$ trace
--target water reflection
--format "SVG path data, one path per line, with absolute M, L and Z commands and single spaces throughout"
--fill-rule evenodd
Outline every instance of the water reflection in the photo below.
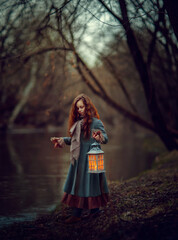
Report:
M 43 133 L 33 134 L 9 134 L 0 136 L 0 187 L 1 191 L 0 198 L 0 225 L 13 221 L 13 218 L 20 220 L 24 220 L 23 216 L 29 219 L 37 214 L 46 212 L 55 206 L 60 200 L 62 193 L 62 188 L 67 172 L 67 166 L 68 164 L 66 160 L 68 154 L 67 149 L 62 151 L 54 150 L 52 145 L 49 141 L 51 134 Z
M 0 135 L 0 187 L 1 191 L 0 198 L 0 225 L 8 224 L 14 221 L 20 221 L 33 219 L 37 214 L 44 213 L 53 209 L 60 200 L 63 193 L 63 187 L 70 163 L 69 160 L 69 147 L 67 146 L 63 149 L 59 149 L 55 150 L 49 140 L 51 136 L 64 136 L 64 133 L 38 133 L 26 133 Z M 126 132 L 120 132 L 119 137 L 112 135 L 108 144 L 102 147 L 105 152 L 106 175 L 108 180 L 120 180 L 129 178 L 135 176 L 141 171 L 150 167 L 153 155 L 142 150 L 141 145 L 143 138 L 133 135 L 127 136 Z

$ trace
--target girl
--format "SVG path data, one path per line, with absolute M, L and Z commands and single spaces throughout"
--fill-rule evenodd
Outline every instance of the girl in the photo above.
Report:
M 92 102 L 89 97 L 84 94 L 81 94 L 75 98 L 72 104 L 69 116 L 69 120 L 68 129 L 70 137 L 65 137 L 57 138 L 55 137 L 51 139 L 55 146 L 56 147 L 63 147 L 65 144 L 70 145 L 70 150 L 71 156 L 70 158 L 71 162 L 67 178 L 64 187 L 64 195 L 62 199 L 62 203 L 64 203 L 73 208 L 72 212 L 72 216 L 68 218 L 65 222 L 68 223 L 72 223 L 80 221 L 81 217 L 82 209 L 90 209 L 90 213 L 89 218 L 99 213 L 99 208 L 106 205 L 108 201 L 109 193 L 106 180 L 105 173 L 94 174 L 88 173 L 88 167 L 87 152 L 90 150 L 91 144 L 95 142 L 95 140 L 101 143 L 107 144 L 108 138 L 103 125 L 98 114 L 97 110 Z M 97 131 L 93 130 L 97 129 Z

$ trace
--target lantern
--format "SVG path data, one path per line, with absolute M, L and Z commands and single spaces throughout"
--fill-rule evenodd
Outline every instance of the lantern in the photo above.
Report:
M 104 153 L 101 149 L 99 143 L 96 142 L 91 145 L 91 150 L 87 153 L 88 155 L 88 169 L 89 167 L 88 172 L 91 173 L 98 173 L 105 172 L 104 165 Z

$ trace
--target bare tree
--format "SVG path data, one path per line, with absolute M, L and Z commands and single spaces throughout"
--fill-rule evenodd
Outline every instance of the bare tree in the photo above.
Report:
M 1 119 L 0 124 L 1 128 L 12 127 L 15 121 L 21 123 L 25 124 L 41 125 L 46 122 L 56 123 L 62 119 L 63 114 L 59 114 L 63 111 L 62 105 L 60 109 L 60 99 L 63 99 L 62 93 L 65 87 L 65 80 L 69 77 L 65 65 L 67 53 L 71 49 L 66 49 L 61 38 L 54 35 L 51 36 L 48 28 L 41 34 L 42 31 L 40 19 L 43 19 L 46 6 L 49 9 L 49 15 L 52 14 L 50 9 L 51 5 L 49 5 L 50 1 L 46 1 L 46 5 L 41 7 L 41 3 L 23 2 L 15 1 L 13 5 L 10 1 L 5 2 L 1 5 L 4 15 L 0 30 L 1 46 L 0 68 L 1 80 L 0 85 Z M 62 7 L 70 1 L 64 1 Z M 42 8 L 42 12 L 37 10 Z M 58 102 L 54 104 L 57 98 Z
M 119 0 L 118 10 L 120 7 L 120 15 L 117 14 L 112 8 L 107 5 L 106 1 L 98 0 L 106 11 L 112 15 L 122 26 L 125 32 L 127 43 L 130 50 L 131 55 L 135 64 L 135 67 L 139 75 L 144 91 L 153 124 L 153 126 L 145 121 L 137 115 L 130 112 L 123 108 L 116 102 L 109 97 L 106 91 L 98 80 L 92 72 L 78 53 L 74 45 L 68 43 L 74 50 L 76 58 L 77 64 L 77 69 L 82 78 L 95 93 L 106 101 L 120 112 L 126 116 L 140 124 L 153 130 L 157 133 L 164 143 L 169 150 L 174 149 L 178 147 L 173 135 L 169 129 L 165 121 L 159 105 L 157 100 L 155 86 L 153 83 L 153 77 L 150 70 L 152 58 L 155 46 L 158 29 L 160 33 L 159 25 L 162 20 L 162 10 L 164 13 L 164 7 L 160 8 L 160 16 L 158 13 L 157 25 L 155 22 L 155 29 L 148 50 L 148 56 L 145 62 L 143 54 L 139 46 L 137 38 L 135 36 L 134 30 L 130 22 L 128 8 L 125 0 Z M 87 76 L 82 69 L 82 68 L 89 74 Z M 90 79 L 94 80 L 95 86 L 92 83 Z M 175 44 L 173 42 L 172 46 Z

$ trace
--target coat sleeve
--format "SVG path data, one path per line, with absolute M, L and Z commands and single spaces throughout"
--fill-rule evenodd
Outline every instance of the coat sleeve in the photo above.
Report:
M 99 119 L 97 119 L 96 123 L 94 125 L 94 129 L 98 129 L 101 130 L 102 133 L 104 137 L 104 141 L 102 143 L 106 144 L 108 141 L 108 137 L 103 124 L 101 120 Z
M 63 137 L 64 141 L 66 145 L 71 145 L 71 137 Z

